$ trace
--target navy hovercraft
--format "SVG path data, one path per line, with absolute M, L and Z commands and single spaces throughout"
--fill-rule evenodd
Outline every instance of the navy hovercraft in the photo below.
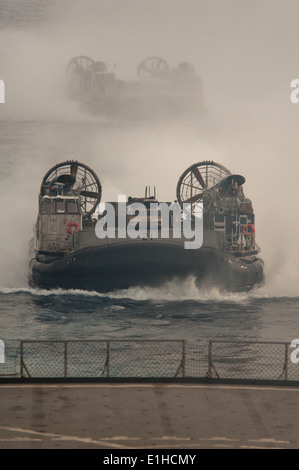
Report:
M 240 175 L 232 174 L 223 166 L 212 161 L 205 161 L 194 164 L 185 170 L 179 179 L 177 186 L 176 202 L 181 209 L 180 224 L 184 221 L 183 205 L 189 205 L 191 218 L 194 226 L 196 204 L 200 203 L 203 209 L 202 246 L 197 249 L 186 249 L 186 238 L 184 234 L 178 238 L 175 234 L 175 218 L 169 209 L 169 237 L 162 237 L 161 213 L 157 217 L 158 236 L 152 237 L 149 224 L 151 205 L 158 204 L 157 198 L 146 193 L 144 198 L 129 198 L 125 201 L 127 224 L 131 219 L 130 210 L 137 201 L 146 207 L 143 223 L 146 232 L 134 238 L 129 236 L 99 237 L 96 232 L 97 222 L 106 216 L 98 210 L 102 194 L 102 186 L 98 177 L 90 167 L 76 161 L 66 161 L 56 165 L 47 172 L 42 181 L 39 197 L 39 205 L 29 270 L 29 281 L 31 286 L 49 289 L 53 288 L 76 289 L 104 292 L 136 286 L 160 286 L 165 282 L 175 279 L 185 280 L 190 276 L 195 277 L 197 287 L 215 287 L 225 291 L 247 291 L 264 283 L 263 262 L 259 257 L 260 249 L 256 243 L 255 218 L 251 200 L 245 197 L 243 189 L 245 178 Z M 173 203 L 166 202 L 170 210 Z M 117 214 L 117 203 L 113 202 L 115 209 Z

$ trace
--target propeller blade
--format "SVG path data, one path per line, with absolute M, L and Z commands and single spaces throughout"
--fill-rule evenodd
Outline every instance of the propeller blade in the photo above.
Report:
M 153 72 L 153 70 L 149 68 L 145 65 L 142 67 L 142 70 L 148 73 L 148 74 L 152 74 Z
M 81 191 L 80 194 L 82 196 L 88 197 L 92 198 L 97 199 L 98 195 L 98 193 L 97 192 L 87 191 Z
M 71 167 L 71 175 L 75 178 L 76 178 L 78 167 L 78 165 L 74 164 L 72 164 Z
M 206 187 L 206 185 L 204 181 L 200 172 L 197 167 L 194 167 L 192 170 L 193 173 L 196 178 L 201 185 L 204 190 Z
M 184 201 L 182 202 L 185 203 L 193 203 L 197 201 L 201 198 L 202 198 L 202 194 L 197 194 Z

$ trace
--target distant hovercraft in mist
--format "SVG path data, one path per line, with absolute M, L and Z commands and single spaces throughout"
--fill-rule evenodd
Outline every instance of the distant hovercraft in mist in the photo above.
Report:
M 193 113 L 202 112 L 203 108 L 202 87 L 201 79 L 195 75 L 193 68 L 188 62 L 181 62 L 177 68 L 171 69 L 165 60 L 155 56 L 144 59 L 137 68 L 137 79 L 133 81 L 126 81 L 116 78 L 114 70 L 109 71 L 107 65 L 101 61 L 96 61 L 86 56 L 79 56 L 71 59 L 67 66 L 67 88 L 69 98 L 76 100 L 82 104 L 83 108 L 92 113 L 133 118 L 164 117 L 180 116 L 186 113 Z
M 144 197 L 129 197 L 121 202 L 101 203 L 102 186 L 95 172 L 84 164 L 74 161 L 67 161 L 58 164 L 49 170 L 42 180 L 39 197 L 39 208 L 31 254 L 29 280 L 31 286 L 49 289 L 53 288 L 76 289 L 104 292 L 136 286 L 162 286 L 166 281 L 195 278 L 197 287 L 215 287 L 223 291 L 247 291 L 263 284 L 263 261 L 257 256 L 260 251 L 255 239 L 255 219 L 251 201 L 244 196 L 243 187 L 245 177 L 233 174 L 223 166 L 212 161 L 204 161 L 188 167 L 178 180 L 175 202 L 158 203 L 155 192 L 151 197 L 148 187 Z M 178 228 L 184 227 L 187 219 L 196 239 L 196 231 L 202 235 L 200 246 L 186 249 L 186 244 L 191 242 L 183 229 L 178 237 Z M 115 223 L 112 227 L 113 236 L 108 236 L 108 210 L 102 209 L 109 206 L 115 209 Z M 166 219 L 159 208 L 167 208 L 168 236 L 163 235 Z M 129 227 L 133 221 L 137 236 L 129 235 Z M 138 209 L 138 216 L 134 216 L 137 206 L 145 208 L 143 212 Z M 97 231 L 99 226 L 103 229 L 101 237 Z M 157 228 L 156 232 L 151 231 L 153 226 Z M 128 230 L 124 232 L 123 222 Z M 118 216 L 122 210 L 122 219 Z M 199 206 L 202 212 L 197 212 Z

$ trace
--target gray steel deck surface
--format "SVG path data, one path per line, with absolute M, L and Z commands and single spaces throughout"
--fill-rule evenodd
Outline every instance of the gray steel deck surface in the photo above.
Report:
M 89 384 L 0 384 L 1 415 L 0 428 L 0 449 L 20 448 L 49 449 L 65 448 L 70 449 L 153 449 L 248 448 L 299 448 L 299 387 L 249 385 L 140 383 Z

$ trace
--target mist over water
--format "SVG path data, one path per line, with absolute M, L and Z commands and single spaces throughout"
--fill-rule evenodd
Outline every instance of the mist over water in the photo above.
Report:
M 27 284 L 27 247 L 37 215 L 37 197 L 41 179 L 50 166 L 67 159 L 75 159 L 90 165 L 101 178 L 104 201 L 115 200 L 118 194 L 142 196 L 146 185 L 156 186 L 159 200 L 174 200 L 177 180 L 186 167 L 200 160 L 213 160 L 246 177 L 244 192 L 253 201 L 256 217 L 256 235 L 266 267 L 266 284 L 257 294 L 267 296 L 298 296 L 298 219 L 297 215 L 298 187 L 298 160 L 299 140 L 297 134 L 298 107 L 290 102 L 290 81 L 298 76 L 298 1 L 289 0 L 287 9 L 281 0 L 237 1 L 158 0 L 42 1 L 0 0 L 0 77 L 6 84 L 6 104 L 0 106 L 1 133 L 0 138 L 0 211 L 4 225 L 0 233 L 0 287 L 25 288 Z M 104 62 L 122 79 L 135 80 L 137 66 L 146 56 L 157 55 L 165 59 L 171 68 L 183 61 L 190 61 L 203 82 L 205 113 L 199 118 L 174 117 L 163 121 L 147 120 L 135 122 L 107 118 L 86 113 L 75 103 L 67 99 L 65 85 L 65 68 L 70 58 L 83 54 Z M 198 298 L 201 294 L 191 285 L 173 289 L 162 286 L 160 291 L 130 291 L 128 295 L 164 297 Z

